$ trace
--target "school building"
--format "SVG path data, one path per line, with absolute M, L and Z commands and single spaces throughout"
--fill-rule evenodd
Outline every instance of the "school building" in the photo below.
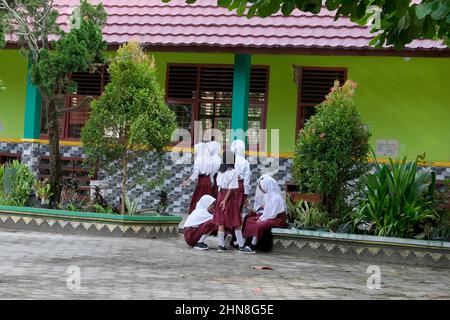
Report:
M 182 0 L 174 0 L 167 4 L 157 0 L 102 0 L 109 17 L 103 32 L 111 52 L 131 40 L 138 41 L 155 59 L 161 86 L 165 89 L 167 103 L 176 112 L 179 126 L 191 131 L 195 121 L 200 121 L 204 129 L 248 128 L 269 130 L 268 138 L 252 137 L 261 142 L 259 157 L 251 153 L 252 180 L 271 167 L 265 160 L 279 160 L 279 171 L 274 175 L 282 185 L 290 179 L 290 170 L 297 132 L 315 111 L 315 106 L 322 101 L 336 79 L 342 82 L 349 78 L 357 83 L 356 102 L 365 122 L 372 128 L 371 144 L 380 160 L 406 156 L 411 159 L 424 152 L 439 180 L 450 179 L 450 50 L 440 42 L 428 40 L 415 40 L 400 52 L 391 48 L 376 49 L 369 46 L 372 35 L 367 27 L 359 26 L 342 17 L 334 22 L 334 14 L 324 9 L 317 15 L 295 11 L 289 18 L 278 14 L 271 17 L 246 19 L 217 6 L 217 1 L 200 0 L 190 6 Z M 28 62 L 20 53 L 16 43 L 10 42 L 0 52 L 0 77 L 8 89 L 0 95 L 0 162 L 16 157 L 29 165 L 36 174 L 44 178 L 48 173 L 49 149 L 39 92 L 27 79 Z M 61 150 L 64 166 L 64 175 L 78 179 L 87 190 L 89 182 L 86 171 L 82 166 L 83 148 L 80 142 L 80 131 L 89 116 L 89 107 L 60 115 Z M 107 69 L 94 73 L 78 73 L 71 76 L 78 84 L 77 92 L 60 100 L 60 106 L 71 108 L 87 95 L 100 96 L 109 80 Z M 166 167 L 172 174 L 165 183 L 171 204 L 169 211 L 180 214 L 188 207 L 191 193 L 181 190 L 180 183 L 190 175 L 191 166 L 173 164 L 168 155 Z M 141 199 L 141 207 L 152 207 L 157 193 L 137 185 L 130 195 Z M 59 22 L 64 27 L 78 0 L 54 0 L 60 13 Z M 270 129 L 279 129 L 279 149 L 271 152 Z M 109 201 L 118 201 L 118 194 L 109 188 L 107 192 Z M 100 175 L 109 185 L 117 183 L 116 177 L 104 177 Z

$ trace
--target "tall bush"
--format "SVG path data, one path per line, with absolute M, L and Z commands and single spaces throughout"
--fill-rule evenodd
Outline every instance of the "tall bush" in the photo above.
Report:
M 342 87 L 337 80 L 325 100 L 317 108 L 317 113 L 308 120 L 299 134 L 295 150 L 293 167 L 292 171 L 293 179 L 302 191 L 320 193 L 324 205 L 327 210 L 335 219 L 345 207 L 345 199 L 349 193 L 349 182 L 357 178 L 369 169 L 367 164 L 369 147 L 368 140 L 370 136 L 370 132 L 368 128 L 363 122 L 355 104 L 354 99 L 356 84 L 349 80 Z
M 127 178 L 134 177 L 136 181 L 143 182 L 152 177 L 144 170 L 146 162 L 145 158 L 150 154 L 156 154 L 158 162 L 157 167 L 162 169 L 163 148 L 169 144 L 172 133 L 176 126 L 175 115 L 165 103 L 163 92 L 159 85 L 153 60 L 145 54 L 137 43 L 133 42 L 121 47 L 109 68 L 111 81 L 106 87 L 103 95 L 97 100 L 92 103 L 91 115 L 82 132 L 82 139 L 88 162 L 112 175 L 119 173 L 121 180 L 121 206 L 120 210 L 123 215 L 126 211 L 127 190 L 130 186 Z M 129 166 L 132 161 L 134 166 Z

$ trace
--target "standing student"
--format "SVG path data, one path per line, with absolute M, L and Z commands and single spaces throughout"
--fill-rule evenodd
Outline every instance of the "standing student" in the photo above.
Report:
M 241 228 L 242 218 L 239 209 L 239 205 L 236 198 L 239 185 L 238 184 L 238 175 L 234 167 L 235 160 L 234 153 L 228 151 L 223 153 L 223 161 L 217 176 L 218 194 L 213 220 L 213 221 L 218 227 L 218 235 L 219 243 L 218 252 L 228 251 L 229 249 L 225 244 L 225 228 L 235 229 L 235 234 L 239 247 L 238 251 L 242 253 L 255 253 L 248 246 L 244 246 L 244 241 Z
M 261 192 L 261 193 L 258 199 L 258 193 L 255 199 L 255 206 L 253 207 L 255 211 L 250 212 L 245 222 L 243 229 L 243 233 L 247 240 L 251 240 L 251 247 L 252 251 L 266 230 L 270 230 L 272 228 L 281 228 L 285 226 L 286 222 L 286 204 L 281 193 L 281 190 L 276 180 L 269 176 L 265 176 L 259 180 L 257 192 Z M 257 198 L 259 202 L 256 203 Z
M 238 174 L 238 179 L 239 187 L 237 195 L 237 199 L 239 206 L 239 211 L 241 214 L 244 204 L 247 200 L 250 188 L 250 166 L 249 162 L 245 158 L 245 145 L 244 141 L 238 139 L 234 141 L 231 145 L 230 150 L 235 153 L 235 169 Z
M 212 195 L 212 185 L 211 181 L 212 165 L 212 157 L 207 147 L 206 143 L 202 142 L 195 145 L 194 148 L 196 155 L 193 167 L 193 173 L 187 180 L 183 182 L 182 186 L 184 187 L 192 181 L 198 181 L 192 197 L 189 209 L 189 215 L 195 208 L 197 203 L 203 195 Z
M 207 146 L 209 150 L 212 155 L 212 180 L 213 178 L 212 195 L 213 197 L 217 198 L 218 189 L 217 184 L 217 175 L 220 167 L 222 163 L 222 159 L 220 154 L 221 148 L 221 144 L 218 142 L 214 140 L 211 141 L 206 143 Z
M 194 247 L 194 249 L 204 250 L 208 250 L 209 248 L 205 241 L 208 236 L 216 234 L 218 230 L 218 226 L 212 222 L 213 217 L 214 207 L 216 199 L 209 195 L 204 195 L 198 202 L 195 209 L 187 218 L 184 225 L 184 237 L 187 244 Z

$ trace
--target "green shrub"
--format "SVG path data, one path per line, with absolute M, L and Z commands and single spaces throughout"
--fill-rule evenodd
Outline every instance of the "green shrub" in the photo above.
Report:
M 322 210 L 316 205 L 309 205 L 307 201 L 301 200 L 295 203 L 294 203 L 288 198 L 287 202 L 288 206 L 288 213 L 289 217 L 293 220 L 293 225 L 297 228 L 317 229 L 326 228 L 330 220 L 328 214 Z
M 356 86 L 355 82 L 347 81 L 342 87 L 337 80 L 334 86 L 324 102 L 317 107 L 317 113 L 310 118 L 300 132 L 298 142 L 295 148 L 294 160 L 292 172 L 294 181 L 299 187 L 300 191 L 320 193 L 326 210 L 335 218 L 346 212 L 345 200 L 350 191 L 349 182 L 359 177 L 369 169 L 367 164 L 369 147 L 368 140 L 371 134 L 367 126 L 363 124 L 360 114 L 355 106 L 353 98 Z
M 32 189 L 35 179 L 29 168 L 18 161 L 15 160 L 10 163 L 0 166 L 0 205 L 23 206 L 25 205 L 28 199 Z M 16 170 L 14 181 L 10 181 L 11 185 L 11 191 L 7 194 L 5 193 L 4 186 L 4 173 L 7 168 Z
M 120 213 L 125 214 L 126 208 L 125 201 L 128 189 L 132 188 L 128 180 L 132 178 L 136 183 L 144 185 L 150 188 L 162 184 L 164 177 L 164 149 L 170 142 L 172 133 L 176 126 L 176 117 L 174 112 L 166 105 L 162 88 L 160 87 L 153 59 L 148 56 L 136 42 L 131 42 L 119 48 L 116 58 L 109 66 L 111 81 L 106 87 L 103 95 L 92 103 L 90 117 L 82 131 L 82 141 L 87 158 L 86 161 L 88 165 L 98 166 L 108 174 L 116 174 L 120 175 L 121 199 Z M 149 161 L 156 162 L 157 174 L 153 175 L 145 169 Z M 133 166 L 128 165 L 133 162 Z
M 378 164 L 375 160 L 376 172 L 367 175 L 366 184 L 356 212 L 353 217 L 354 225 L 365 223 L 369 225 L 369 232 L 379 236 L 410 237 L 419 234 L 423 237 L 429 238 L 433 226 L 439 218 L 436 212 L 433 198 L 435 185 L 435 175 L 427 171 L 417 172 L 417 165 L 418 159 L 407 163 L 405 158 L 401 161 L 388 160 L 390 165 Z

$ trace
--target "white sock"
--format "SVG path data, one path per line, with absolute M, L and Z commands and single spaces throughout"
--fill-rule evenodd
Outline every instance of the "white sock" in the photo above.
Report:
M 197 242 L 200 243 L 204 243 L 208 235 L 202 235 L 199 241 Z
M 257 237 L 255 236 L 253 236 L 251 243 L 252 245 L 256 245 L 257 243 Z
M 244 245 L 244 241 L 242 233 L 242 230 L 235 229 L 235 233 L 239 247 L 243 247 Z
M 225 236 L 225 232 L 223 231 L 218 231 L 219 246 L 223 246 L 221 247 L 225 246 L 225 239 L 224 241 Z

